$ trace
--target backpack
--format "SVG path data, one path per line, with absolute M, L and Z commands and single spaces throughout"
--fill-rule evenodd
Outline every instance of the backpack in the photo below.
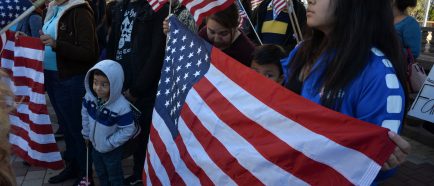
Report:
M 427 77 L 427 75 L 424 70 L 419 63 L 415 62 L 415 60 L 409 48 L 406 48 L 405 55 L 405 61 L 407 61 L 407 81 L 409 85 L 410 93 L 416 93 L 420 90 L 424 83 Z

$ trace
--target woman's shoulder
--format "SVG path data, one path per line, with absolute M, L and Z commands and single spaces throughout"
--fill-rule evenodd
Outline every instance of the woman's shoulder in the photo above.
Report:
M 407 16 L 395 25 L 397 26 L 395 27 L 402 28 L 414 28 L 414 27 L 418 28 L 420 27 L 419 24 L 415 18 L 411 16 Z
M 384 79 L 385 76 L 390 76 L 391 74 L 395 75 L 396 73 L 393 66 L 391 62 L 388 58 L 380 49 L 373 47 L 370 52 L 369 59 L 369 61 L 366 67 L 363 71 L 363 74 L 367 79 L 376 78 Z

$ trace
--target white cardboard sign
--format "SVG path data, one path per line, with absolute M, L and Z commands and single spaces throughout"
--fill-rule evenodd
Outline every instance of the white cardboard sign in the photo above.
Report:
M 434 65 L 429 74 L 417 96 L 412 105 L 408 113 L 408 115 L 424 120 L 434 123 Z

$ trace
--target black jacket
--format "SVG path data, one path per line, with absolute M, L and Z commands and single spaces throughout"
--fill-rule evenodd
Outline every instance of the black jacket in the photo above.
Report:
M 129 87 L 124 87 L 125 90 L 129 89 L 131 94 L 139 99 L 137 104 L 140 108 L 142 104 L 154 104 L 156 94 L 165 52 L 166 35 L 163 32 L 162 24 L 165 18 L 168 14 L 168 7 L 164 5 L 158 12 L 154 12 L 146 0 L 138 0 L 136 5 L 140 7 L 137 12 L 137 16 L 134 21 L 133 29 L 131 35 L 131 44 L 130 63 L 126 65 L 123 64 L 124 69 L 126 78 L 125 81 L 131 81 L 124 84 Z M 112 17 L 112 30 L 110 34 L 107 50 L 107 57 L 110 59 L 115 60 L 116 53 L 121 33 L 121 27 L 124 12 L 127 7 L 130 0 L 126 0 L 115 5 Z M 132 78 L 128 80 L 127 75 Z
M 71 0 L 66 4 L 67 8 L 61 13 L 60 18 L 58 23 L 56 43 L 57 47 L 52 51 L 56 52 L 56 60 L 60 79 L 66 79 L 76 75 L 83 75 L 98 61 L 98 45 L 95 30 L 95 24 L 92 10 L 88 4 L 82 0 Z M 46 22 L 53 14 L 52 8 L 49 8 L 45 20 Z
M 252 16 L 252 21 L 255 26 L 255 28 L 257 31 L 260 38 L 262 38 L 261 31 L 260 33 L 266 15 L 267 9 L 268 6 L 271 1 L 272 0 L 265 0 L 261 2 L 261 4 L 253 11 Z M 293 0 L 294 8 L 301 31 L 304 33 L 304 29 L 306 25 L 306 10 L 303 4 L 303 3 L 298 0 Z M 286 38 L 284 46 L 283 46 L 287 53 L 288 53 L 296 46 L 297 42 L 295 38 L 293 36 L 294 33 L 290 21 L 288 24 L 288 28 L 286 32 Z M 257 40 L 255 35 L 251 35 L 255 33 L 252 33 L 252 34 L 248 36 L 253 40 Z

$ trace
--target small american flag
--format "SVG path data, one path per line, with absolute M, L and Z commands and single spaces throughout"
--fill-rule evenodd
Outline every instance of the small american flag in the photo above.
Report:
M 32 6 L 31 2 L 28 0 L 1 0 L 0 3 L 0 29 L 4 27 L 9 23 L 11 22 L 25 11 L 30 7 Z
M 254 10 L 260 5 L 263 0 L 253 0 L 251 1 L 252 5 L 252 10 Z
M 230 6 L 230 5 L 234 3 L 234 0 L 180 0 L 181 3 L 189 10 L 197 24 L 201 24 L 203 19 L 204 18 L 219 11 L 223 10 Z
M 287 5 L 287 2 L 284 0 L 272 0 L 271 3 L 272 3 L 273 11 L 274 16 L 277 17 L 280 13 L 283 9 L 284 10 Z
M 10 77 L 9 83 L 13 92 L 16 97 L 15 101 L 17 102 L 16 109 L 9 116 L 11 127 L 11 132 L 9 136 L 9 140 L 12 145 L 13 152 L 32 165 L 53 169 L 61 169 L 64 165 L 54 137 L 50 119 L 48 114 L 45 97 L 43 65 L 42 63 L 44 55 L 44 46 L 38 38 L 22 37 L 15 41 L 15 33 L 7 31 L 6 34 L 7 40 L 1 56 L 1 63 L 0 67 L 6 71 Z
M 236 2 L 239 13 L 239 17 L 240 21 L 239 22 L 239 26 L 237 27 L 241 27 L 239 28 L 243 27 L 243 26 L 245 22 L 247 18 L 248 20 L 248 16 L 244 8 L 240 2 L 240 1 L 237 0 Z
M 187 29 L 173 16 L 169 18 L 170 29 L 165 59 L 157 93 L 143 175 L 145 185 L 369 185 L 396 146 L 390 140 L 386 129 L 355 119 L 320 106 L 301 97 L 247 68 L 208 43 Z
M 156 12 L 164 6 L 164 4 L 165 4 L 169 1 L 167 0 L 148 0 L 148 2 L 154 11 Z

